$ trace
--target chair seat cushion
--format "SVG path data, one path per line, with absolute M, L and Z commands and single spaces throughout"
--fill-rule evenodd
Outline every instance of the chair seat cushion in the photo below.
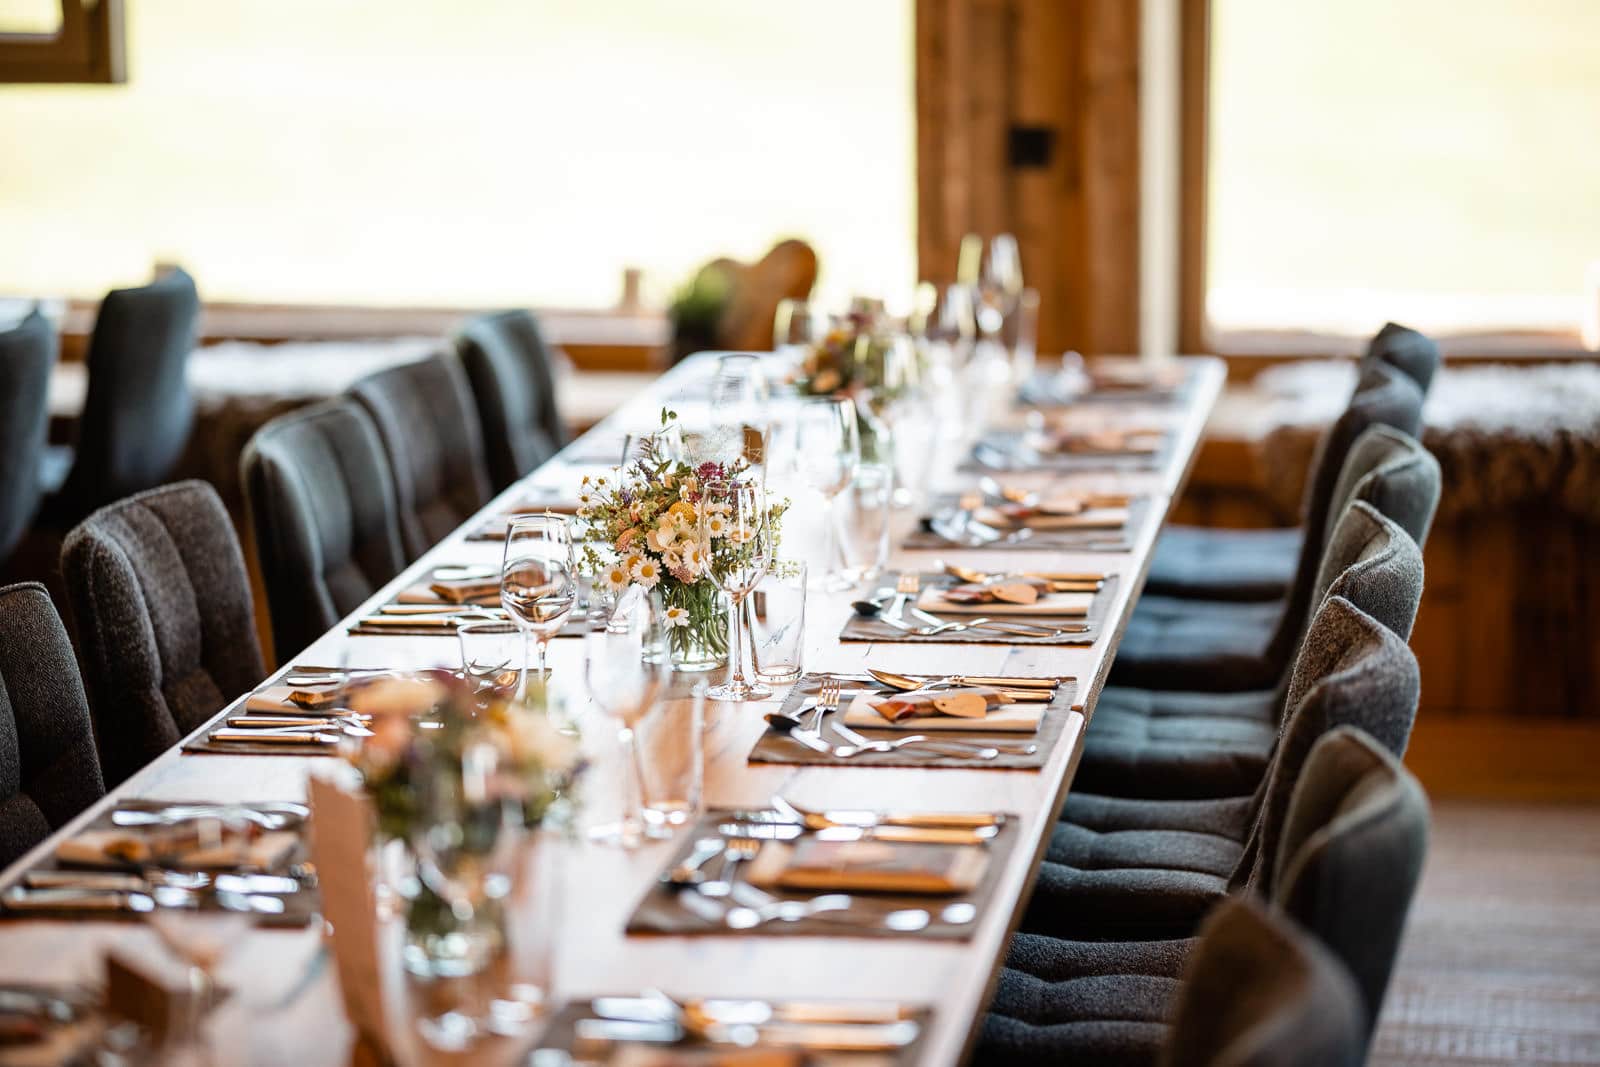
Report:
M 1182 842 L 1168 839 L 1175 831 L 1130 831 L 1117 842 L 1085 842 L 1081 828 L 1059 833 L 1067 824 L 1058 824 L 1050 847 L 1086 857 L 1083 866 L 1046 859 L 1041 864 L 1032 896 L 1020 925 L 1027 932 L 1061 938 L 1088 940 L 1164 939 L 1191 936 L 1206 911 L 1227 893 L 1230 877 L 1243 851 L 1241 844 L 1216 835 L 1183 834 Z M 1184 867 L 1168 867 L 1158 861 L 1163 854 Z
M 1205 798 L 1243 795 L 1252 792 L 1261 781 L 1276 735 L 1277 694 L 1270 690 L 1229 693 L 1201 693 L 1108 686 L 1098 700 L 1086 735 L 1084 752 L 1073 785 L 1086 793 L 1149 798 Z
M 1169 526 L 1162 532 L 1154 551 L 1145 587 L 1146 593 L 1193 599 L 1252 601 L 1283 599 L 1294 579 L 1304 534 L 1300 528 L 1240 529 L 1182 526 Z
M 1165 690 L 1224 692 L 1273 689 L 1277 684 L 1284 664 L 1273 662 L 1271 647 L 1284 608 L 1281 601 L 1246 603 L 1186 600 L 1172 597 L 1143 596 L 1128 625 L 1114 659 L 1109 678 L 1111 684 Z
M 1050 983 L 1008 968 L 1002 972 L 991 1010 L 983 1022 L 972 1063 L 1009 1065 L 1087 1063 L 1137 1067 L 1156 1063 L 1168 1030 L 1166 1021 L 1181 984 L 1172 977 L 1125 975 L 1099 976 Z
M 1149 941 L 1086 941 L 1056 938 L 1022 931 L 1012 936 L 1005 967 L 1047 981 L 1056 982 L 1099 975 L 1140 975 L 1179 978 L 1198 939 L 1192 937 Z
M 1217 799 L 1148 799 L 1115 797 L 1079 792 L 1075 789 L 1068 797 L 1061 814 L 1062 821 L 1099 834 L 1160 830 L 1218 836 L 1241 843 L 1247 833 L 1253 796 L 1247 795 Z

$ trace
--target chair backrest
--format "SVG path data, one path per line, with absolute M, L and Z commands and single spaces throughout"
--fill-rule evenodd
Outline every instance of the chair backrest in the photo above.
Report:
M 284 414 L 264 425 L 248 443 L 241 460 L 241 473 L 270 609 L 276 658 L 282 663 L 315 640 L 397 574 L 405 565 L 393 478 L 378 433 L 366 411 L 352 399 L 341 397 Z
M 0 869 L 6 866 L 105 794 L 86 698 L 69 638 L 43 585 L 26 583 L 0 588 Z
M 1314 538 L 1307 526 L 1305 546 L 1314 540 L 1322 546 L 1308 581 L 1304 577 L 1307 549 L 1302 547 L 1301 569 L 1269 643 L 1268 655 L 1272 662 L 1286 664 L 1300 641 L 1327 588 L 1327 579 L 1341 572 L 1350 561 L 1328 553 L 1332 535 L 1352 504 L 1363 500 L 1412 535 L 1412 539 L 1425 538 L 1441 492 L 1441 477 L 1437 461 L 1411 437 L 1386 425 L 1371 425 L 1351 443 L 1331 494 L 1323 532 Z M 1390 368 L 1382 368 L 1382 374 L 1396 374 Z M 1414 395 L 1414 387 L 1408 384 L 1403 387 Z
M 1342 597 L 1363 612 L 1377 620 L 1403 640 L 1409 639 L 1424 588 L 1424 566 L 1421 551 L 1405 530 L 1367 502 L 1357 500 L 1348 509 L 1329 542 L 1317 583 L 1318 608 L 1330 597 Z
M 186 377 L 188 359 L 196 340 L 200 303 L 192 277 L 175 269 L 148 286 L 111 291 L 100 305 L 87 354 L 88 385 L 73 466 L 61 495 L 71 514 L 82 515 L 104 504 L 158 485 L 171 475 L 187 443 L 193 419 L 193 405 Z
M 1436 343 L 1416 330 L 1389 321 L 1370 341 L 1362 361 L 1363 365 L 1373 361 L 1384 362 L 1402 371 L 1416 383 L 1422 395 L 1426 397 L 1441 360 L 1441 354 Z
M 1171 1029 L 1160 1060 L 1163 1067 L 1356 1067 L 1363 1061 L 1365 1009 L 1358 988 L 1340 960 L 1287 916 L 1271 911 L 1247 894 L 1227 898 L 1212 910 L 1199 930 L 1198 941 L 1185 969 Z
M 528 311 L 507 311 L 478 316 L 465 323 L 456 337 L 456 349 L 472 389 L 481 424 L 488 472 L 494 489 L 499 492 L 549 459 L 564 443 L 554 394 L 555 378 L 548 351 L 534 316 Z
M 1419 785 L 1387 746 L 1355 728 L 1339 727 L 1325 734 L 1313 748 L 1291 800 L 1277 853 L 1273 897 L 1285 911 L 1332 950 L 1354 977 L 1363 999 L 1363 1046 L 1371 1039 L 1426 854 L 1429 818 L 1427 801 Z
M 1330 537 L 1345 508 L 1353 501 L 1364 500 L 1401 527 L 1421 547 L 1425 547 L 1442 490 L 1442 476 L 1437 459 L 1412 436 L 1386 425 L 1373 425 L 1363 432 L 1352 446 L 1336 483 L 1324 538 Z
M 189 480 L 141 493 L 95 512 L 68 534 L 62 549 L 62 566 L 84 665 L 101 765 L 108 787 L 118 784 L 211 717 L 231 699 L 255 686 L 266 674 L 255 630 L 250 586 L 239 544 L 222 503 L 209 484 Z
M 1249 886 L 1270 894 L 1273 859 L 1277 854 L 1292 791 L 1302 773 L 1309 752 L 1320 737 L 1338 726 L 1356 726 L 1370 734 L 1398 756 L 1405 753 L 1421 690 L 1417 662 L 1402 637 L 1340 595 L 1329 595 L 1318 612 L 1296 659 L 1286 705 L 1290 710 L 1280 729 L 1265 776 L 1252 801 L 1252 828 L 1230 882 L 1233 889 Z
M 57 336 L 47 319 L 35 309 L 12 329 L 0 332 L 0 563 L 6 559 L 27 530 L 39 507 L 41 492 L 41 466 L 48 433 L 49 406 L 47 400 L 51 371 L 57 356 Z
M 484 505 L 491 496 L 476 411 L 464 372 L 453 353 L 435 355 L 419 362 L 393 367 L 359 380 L 350 392 L 372 418 L 388 457 L 395 484 L 402 541 L 408 559 L 416 559 Z

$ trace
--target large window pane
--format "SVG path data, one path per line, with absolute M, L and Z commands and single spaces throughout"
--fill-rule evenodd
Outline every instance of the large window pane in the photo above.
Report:
M 145 277 L 155 259 L 185 263 L 211 299 L 419 304 L 611 305 L 625 265 L 644 267 L 648 294 L 660 300 L 698 264 L 719 253 L 753 259 L 779 237 L 800 236 L 817 246 L 828 293 L 907 291 L 915 278 L 911 1 L 615 0 L 361 0 L 142 0 L 128 4 L 130 84 L 118 88 L 0 87 L 0 291 L 89 295 Z
M 1585 266 L 1600 256 L 1600 3 L 1588 0 L 1348 0 L 1304 4 L 1271 0 L 1213 0 L 1209 150 L 1208 314 L 1213 329 L 1300 328 L 1364 335 L 1391 317 L 1441 332 L 1526 327 L 1575 331 L 1583 309 Z

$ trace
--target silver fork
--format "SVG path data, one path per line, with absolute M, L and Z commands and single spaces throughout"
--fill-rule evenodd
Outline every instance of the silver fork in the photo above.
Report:
M 829 713 L 837 711 L 842 691 L 841 684 L 837 678 L 826 677 L 821 680 L 818 698 L 815 703 L 814 712 L 809 728 L 812 733 L 820 733 L 824 717 Z

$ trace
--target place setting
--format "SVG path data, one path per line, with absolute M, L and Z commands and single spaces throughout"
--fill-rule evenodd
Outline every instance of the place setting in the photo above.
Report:
M 936 496 L 916 527 L 901 542 L 905 549 L 956 547 L 967 549 L 1006 548 L 1128 552 L 1150 514 L 1148 497 L 1134 494 L 1050 488 L 1036 489 L 1006 484 L 985 474 L 972 491 Z
M 1182 399 L 1191 379 L 1190 369 L 1178 363 L 1154 364 L 1141 360 L 1094 359 L 1089 361 L 1064 357 L 1060 369 L 1035 373 L 1023 382 L 1017 393 L 1020 404 L 1038 408 L 1056 408 L 1084 404 L 1174 404 Z
M 356 708 L 362 688 L 382 680 L 402 677 L 416 672 L 396 668 L 295 664 L 279 679 L 252 691 L 238 707 L 205 732 L 184 742 L 183 751 L 190 754 L 327 756 L 338 754 L 341 746 L 372 735 L 372 716 Z
M 852 602 L 852 612 L 839 632 L 841 642 L 1026 644 L 1031 645 L 1089 645 L 1100 634 L 1101 594 L 1116 575 L 1096 572 L 987 572 L 947 564 L 941 572 L 888 572 L 877 589 Z
M 793 1067 L 868 1063 L 885 1066 L 916 1062 L 920 1040 L 932 1015 L 931 1009 L 887 1000 L 872 1001 L 767 999 L 743 997 L 675 998 L 658 989 L 633 994 L 604 996 L 568 1004 L 553 1015 L 527 1061 L 531 1067 L 566 1067 L 581 1064 L 607 1064 L 622 1067 Z
M 625 928 L 631 934 L 967 939 L 991 896 L 995 878 L 1017 838 L 1015 819 L 1003 813 L 807 809 L 776 795 L 765 809 L 706 811 L 694 822 L 633 912 Z
M 125 800 L 113 805 L 86 827 L 59 841 L 50 857 L 0 893 L 0 918 L 143 918 L 167 912 L 232 913 L 262 925 L 301 926 L 317 911 L 317 882 L 305 839 L 310 809 L 297 802 L 240 804 L 208 802 Z
M 1031 426 L 1023 428 L 992 429 L 980 435 L 974 443 L 964 469 L 1000 472 L 1039 471 L 1073 472 L 1108 469 L 1132 471 L 1158 469 L 1164 465 L 1174 437 L 1166 428 L 1136 426 L 1083 430 Z
M 806 674 L 795 684 L 778 711 L 766 714 L 767 727 L 749 754 L 750 761 L 795 764 L 1023 769 L 1043 766 L 1060 735 L 1068 712 L 1078 708 L 1076 679 L 1070 677 L 901 674 L 873 667 L 861 675 Z

